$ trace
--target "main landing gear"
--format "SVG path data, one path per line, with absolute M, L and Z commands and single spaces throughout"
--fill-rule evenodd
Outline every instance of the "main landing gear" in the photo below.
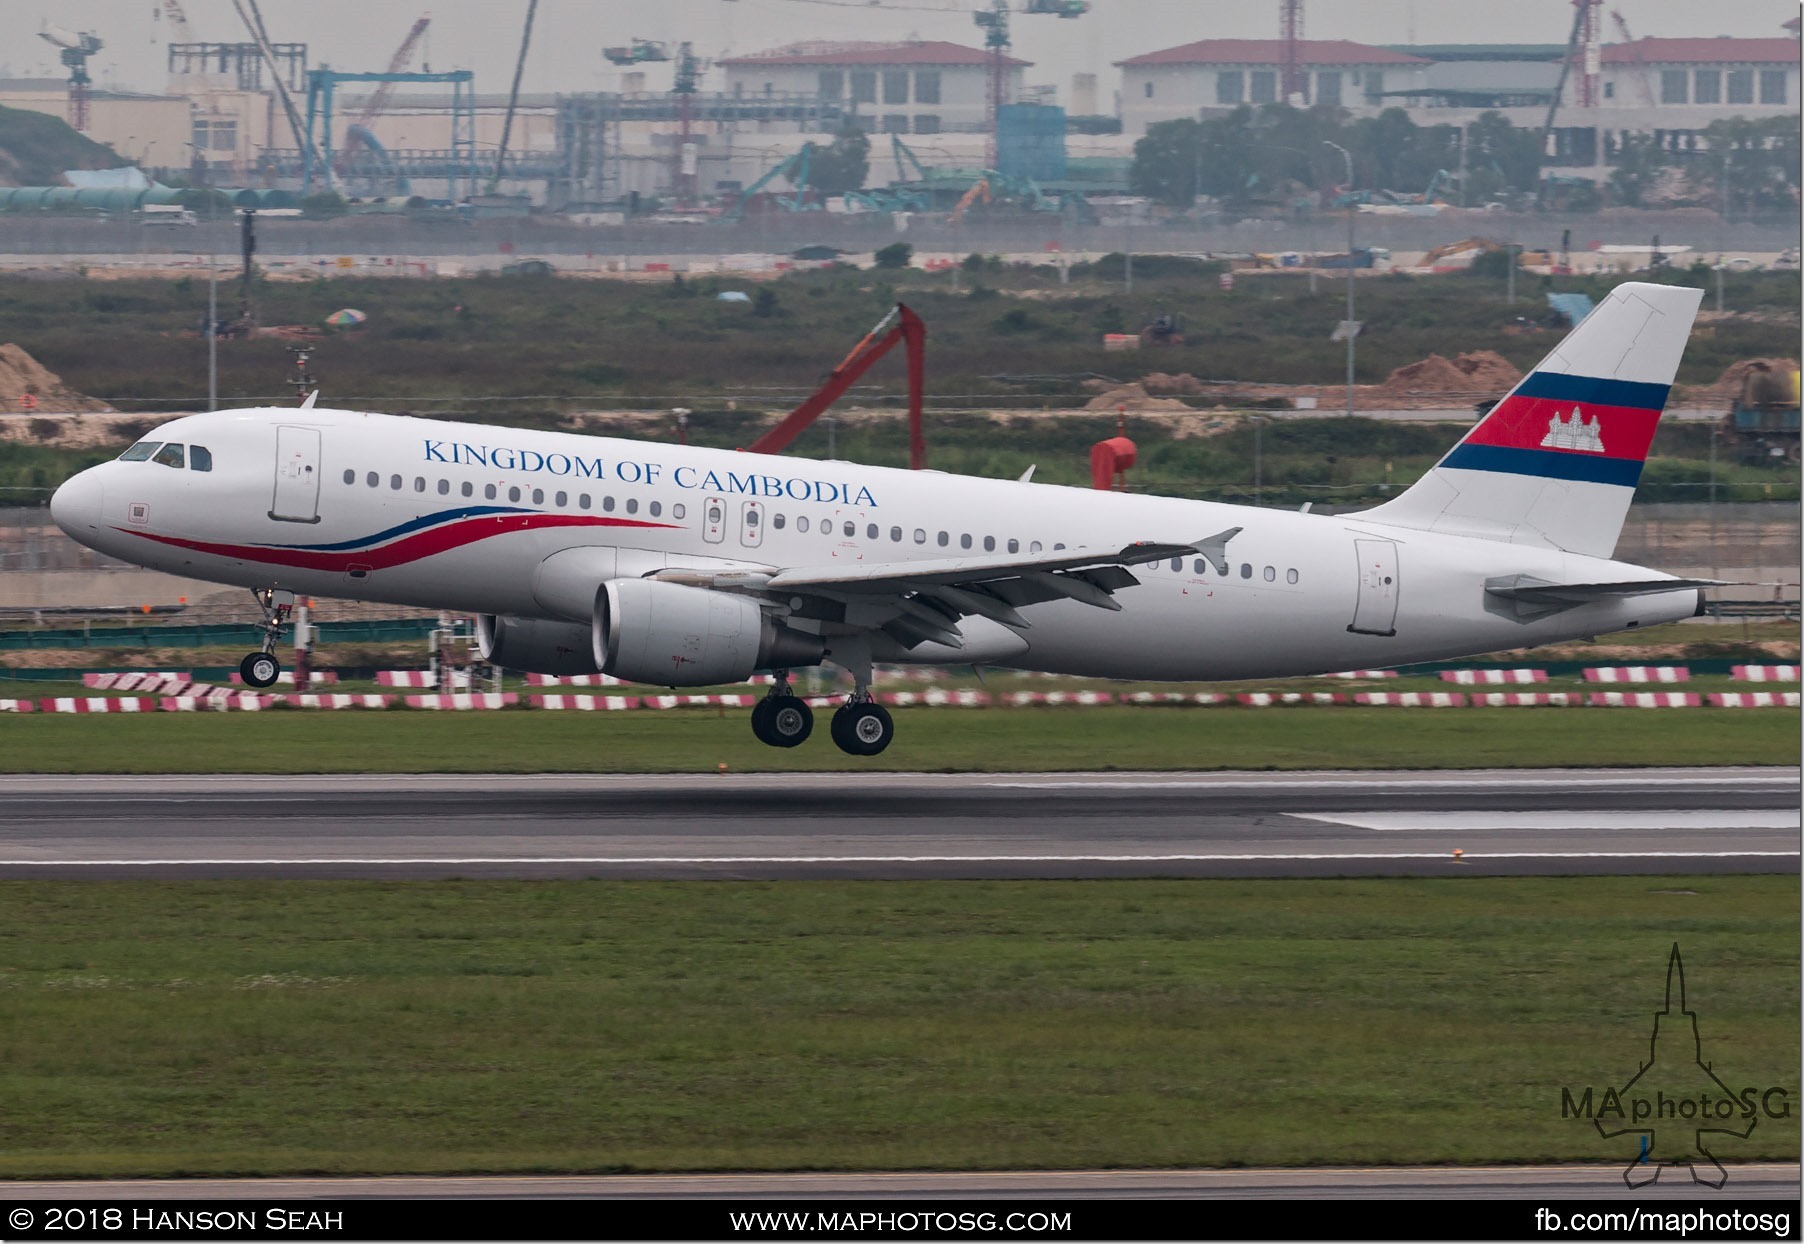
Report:
M 272 655 L 282 632 L 293 610 L 295 598 L 293 592 L 279 589 L 254 589 L 253 593 L 262 611 L 264 637 L 261 649 L 244 657 L 239 667 L 240 677 L 246 685 L 257 688 L 266 688 L 277 683 L 281 670 L 280 662 Z
M 867 685 L 859 688 L 833 716 L 830 723 L 830 736 L 840 749 L 854 756 L 874 756 L 886 749 L 893 740 L 895 729 L 891 714 L 873 699 Z M 771 692 L 754 707 L 751 719 L 753 732 L 759 740 L 771 746 L 787 748 L 798 746 L 808 738 L 813 728 L 813 713 L 806 701 L 791 691 L 788 672 L 779 671 Z

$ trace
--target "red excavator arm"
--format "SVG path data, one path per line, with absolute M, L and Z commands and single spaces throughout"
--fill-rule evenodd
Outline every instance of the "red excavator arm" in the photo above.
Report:
M 901 340 L 907 343 L 906 361 L 909 393 L 910 469 L 924 469 L 926 450 L 922 426 L 922 395 L 924 376 L 925 323 L 904 304 L 898 304 L 858 342 L 817 391 L 780 422 L 747 447 L 755 453 L 780 453 L 836 400 L 871 366 Z M 887 333 L 883 333 L 893 320 L 898 321 Z

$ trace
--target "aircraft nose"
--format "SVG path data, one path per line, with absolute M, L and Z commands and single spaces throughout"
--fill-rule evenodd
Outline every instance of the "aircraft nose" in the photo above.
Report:
M 82 541 L 101 526 L 104 486 L 98 468 L 90 468 L 70 478 L 57 489 L 51 498 L 51 515 L 54 522 L 71 537 Z

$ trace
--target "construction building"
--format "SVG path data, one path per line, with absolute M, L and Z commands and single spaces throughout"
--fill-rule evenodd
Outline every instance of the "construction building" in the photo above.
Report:
M 894 134 L 983 133 L 986 127 L 991 56 L 985 51 L 943 41 L 895 43 L 802 43 L 717 62 L 726 75 L 726 91 L 733 96 L 811 95 L 842 105 L 868 132 Z M 1003 102 L 1013 102 L 1023 97 L 1022 72 L 1031 63 L 1005 55 Z

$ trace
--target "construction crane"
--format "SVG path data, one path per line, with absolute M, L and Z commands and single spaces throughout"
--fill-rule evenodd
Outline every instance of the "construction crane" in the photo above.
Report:
M 989 77 L 986 101 L 986 169 L 999 167 L 999 123 L 1000 109 L 1006 101 L 1006 60 L 1011 41 L 1009 26 L 1010 9 L 1009 0 L 991 0 L 990 7 L 973 13 L 974 23 L 985 31 L 985 45 L 989 55 Z M 1025 0 L 1022 12 L 1028 14 L 1050 14 L 1062 18 L 1078 18 L 1089 10 L 1088 0 Z
M 488 186 L 488 191 L 491 195 L 497 192 L 501 180 L 514 117 L 516 112 L 524 67 L 528 53 L 538 0 L 529 0 L 523 28 L 522 39 L 518 55 L 500 142 L 498 147 L 494 172 Z
M 67 111 L 68 123 L 79 132 L 89 129 L 89 87 L 92 81 L 87 70 L 87 60 L 104 48 L 104 41 L 90 32 L 76 33 L 54 25 L 47 25 L 39 32 L 39 37 L 59 48 L 61 63 L 70 69 Z
M 1281 14 L 1282 64 L 1282 99 L 1288 103 L 1296 103 L 1307 97 L 1307 81 L 1302 67 L 1301 48 L 1303 33 L 1303 0 L 1283 0 Z
M 694 97 L 699 89 L 701 75 L 706 63 L 694 55 L 691 42 L 685 41 L 679 44 L 673 88 L 678 107 L 679 131 L 675 170 L 672 183 L 674 196 L 680 204 L 693 204 L 697 196 L 698 153 L 693 138 L 693 117 Z
M 604 59 L 616 65 L 631 65 L 654 62 L 665 62 L 671 59 L 667 43 L 633 37 L 628 46 L 603 48 Z
M 358 144 L 370 145 L 374 136 L 369 126 L 388 108 L 388 97 L 395 93 L 395 83 L 377 83 L 357 116 L 345 129 L 345 144 L 332 162 L 332 171 L 342 178 Z M 430 14 L 423 14 L 389 59 L 387 73 L 398 74 L 407 67 L 433 19 Z M 164 0 L 164 4 L 173 4 L 174 0 Z
M 1594 107 L 1597 102 L 1597 82 L 1600 54 L 1597 44 L 1597 11 L 1603 0 L 1572 0 L 1576 12 L 1561 70 L 1540 135 L 1540 147 L 1543 161 L 1553 153 L 1550 146 L 1556 118 L 1565 92 L 1566 83 L 1575 63 L 1579 64 L 1581 70 L 1576 102 L 1581 107 Z M 1547 178 L 1542 177 L 1537 201 L 1544 203 L 1546 198 Z
M 1610 15 L 1622 38 L 1626 49 L 1633 60 L 1635 67 L 1635 75 L 1644 107 L 1654 107 L 1656 103 L 1642 49 L 1635 40 L 1626 21 L 1620 11 L 1612 10 Z

